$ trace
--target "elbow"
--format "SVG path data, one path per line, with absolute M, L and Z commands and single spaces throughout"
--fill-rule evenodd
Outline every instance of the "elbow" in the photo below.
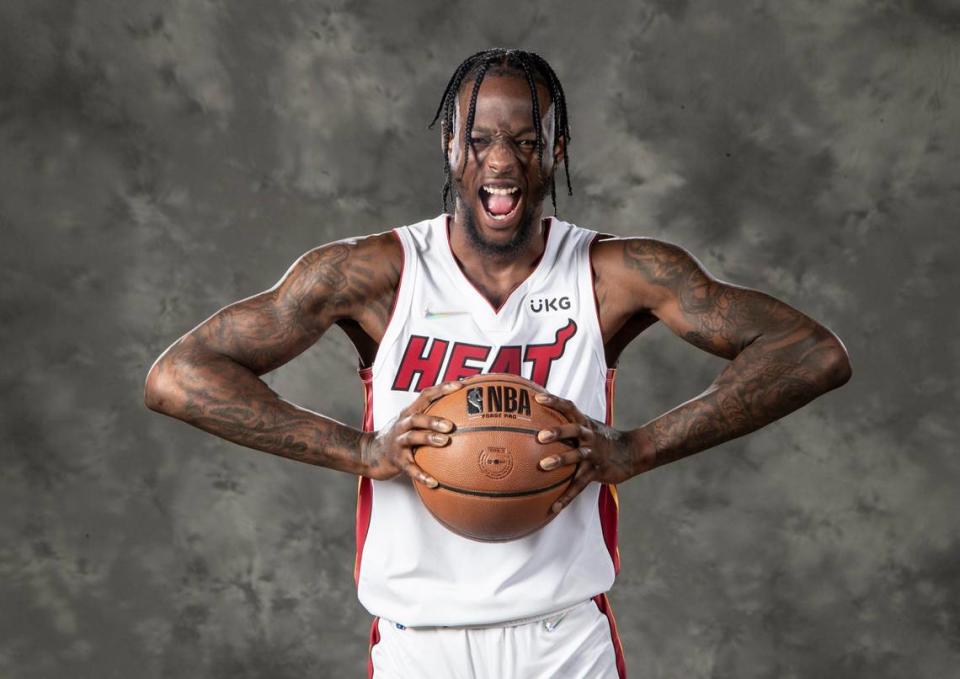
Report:
M 852 368 L 848 352 L 839 338 L 831 334 L 822 352 L 823 370 L 828 389 L 835 389 L 847 383 L 852 378 Z
M 144 386 L 144 403 L 147 408 L 156 412 L 167 413 L 170 402 L 170 379 L 167 375 L 168 371 L 162 359 L 158 359 L 151 368 L 147 375 Z

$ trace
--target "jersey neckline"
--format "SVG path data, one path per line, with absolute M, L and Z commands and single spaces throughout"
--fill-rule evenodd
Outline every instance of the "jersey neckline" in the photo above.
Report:
M 495 319 L 501 319 L 501 312 L 510 307 L 512 302 L 522 297 L 522 291 L 529 287 L 531 283 L 538 279 L 549 266 L 548 262 L 553 259 L 556 239 L 556 218 L 553 214 L 542 219 L 547 222 L 546 227 L 544 248 L 532 271 L 510 292 L 499 307 L 495 307 L 466 276 L 453 253 L 450 241 L 450 221 L 453 217 L 448 213 L 444 213 L 439 220 L 441 235 L 446 247 L 441 247 L 443 255 L 451 269 L 451 275 L 464 293 L 469 297 L 474 297 L 481 302 L 480 306 Z

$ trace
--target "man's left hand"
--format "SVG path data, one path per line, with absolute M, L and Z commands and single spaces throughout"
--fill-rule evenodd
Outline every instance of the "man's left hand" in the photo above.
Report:
M 537 433 L 537 440 L 543 444 L 565 439 L 576 441 L 577 447 L 558 455 L 552 455 L 540 460 L 540 467 L 547 470 L 566 464 L 578 464 L 577 468 L 570 486 L 551 507 L 555 514 L 568 504 L 592 481 L 615 484 L 625 481 L 646 468 L 643 461 L 652 456 L 652 446 L 648 436 L 644 436 L 641 430 L 626 432 L 612 428 L 581 413 L 572 401 L 545 393 L 539 393 L 534 397 L 538 402 L 563 414 L 568 419 L 568 423 L 542 430 Z

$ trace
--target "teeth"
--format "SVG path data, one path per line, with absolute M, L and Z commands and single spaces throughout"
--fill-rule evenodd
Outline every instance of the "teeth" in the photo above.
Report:
M 518 191 L 518 187 L 502 188 L 491 186 L 484 185 L 482 188 L 489 193 L 499 195 L 509 195 L 514 193 Z

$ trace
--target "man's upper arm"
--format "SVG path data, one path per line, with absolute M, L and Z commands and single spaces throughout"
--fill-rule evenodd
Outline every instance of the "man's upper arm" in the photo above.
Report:
M 271 371 L 291 360 L 314 344 L 334 321 L 358 316 L 372 297 L 391 284 L 391 268 L 377 265 L 377 251 L 394 239 L 390 236 L 379 235 L 357 240 L 339 241 L 312 249 L 296 260 L 278 282 L 269 289 L 224 307 L 184 336 L 177 344 L 188 344 L 229 357 L 260 375 Z M 387 262 L 391 258 L 380 256 L 379 262 Z
M 710 275 L 692 255 L 679 246 L 648 238 L 627 238 L 614 241 L 620 246 L 619 268 L 612 259 L 611 265 L 624 288 L 630 291 L 639 311 L 646 310 L 655 315 L 677 335 L 706 351 L 730 359 L 764 333 L 795 338 L 797 333 L 809 333 L 813 326 L 820 327 L 816 322 L 789 306 L 765 293 L 720 281 Z

